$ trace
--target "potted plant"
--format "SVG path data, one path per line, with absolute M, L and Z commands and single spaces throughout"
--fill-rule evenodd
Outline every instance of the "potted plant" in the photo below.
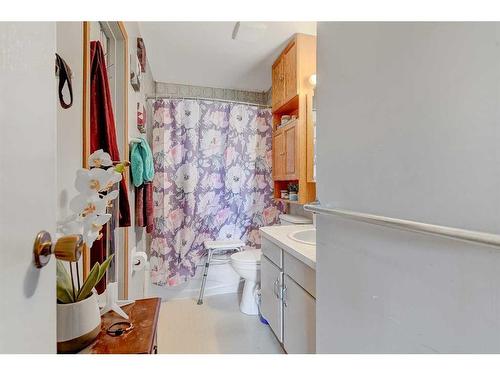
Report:
M 297 201 L 298 199 L 298 193 L 299 187 L 297 183 L 291 183 L 288 185 L 289 195 L 289 200 L 292 201 Z
M 95 263 L 87 277 L 82 283 L 80 282 L 78 261 L 81 253 L 69 254 L 63 258 L 69 265 L 70 274 L 62 261 L 58 259 L 57 264 L 57 344 L 58 352 L 76 352 L 88 345 L 95 339 L 100 330 L 100 313 L 96 293 L 94 287 L 104 276 L 112 260 L 112 256 L 108 257 L 102 264 Z M 78 170 L 76 175 L 75 186 L 79 194 L 70 201 L 70 208 L 74 213 L 59 223 L 59 232 L 65 235 L 76 235 L 90 248 L 95 240 L 102 237 L 101 230 L 111 217 L 107 210 L 118 195 L 118 190 L 110 191 L 113 185 L 121 180 L 125 162 L 114 166 L 109 154 L 99 150 L 90 155 L 88 162 L 91 168 Z M 73 263 L 76 263 L 76 281 L 73 275 Z
M 101 320 L 97 297 L 94 287 L 104 276 L 113 256 L 109 256 L 103 264 L 95 263 L 88 276 L 81 286 L 75 286 L 75 281 L 73 277 L 73 273 L 69 274 L 66 268 L 61 260 L 57 260 L 57 348 L 59 353 L 66 353 L 77 352 L 91 343 L 97 336 L 100 330 L 100 326 Z

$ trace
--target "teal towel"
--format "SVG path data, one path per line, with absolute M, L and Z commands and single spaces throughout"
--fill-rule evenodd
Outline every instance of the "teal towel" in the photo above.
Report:
M 141 138 L 141 143 L 133 143 L 131 148 L 130 155 L 131 168 L 132 180 L 135 187 L 140 187 L 143 183 L 152 181 L 154 177 L 154 167 L 152 153 L 150 148 L 146 140 Z

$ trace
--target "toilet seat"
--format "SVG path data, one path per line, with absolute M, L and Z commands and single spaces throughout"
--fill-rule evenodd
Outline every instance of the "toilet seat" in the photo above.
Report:
M 241 264 L 249 265 L 256 264 L 260 264 L 262 252 L 260 249 L 248 249 L 243 251 L 235 253 L 231 255 L 231 260 L 236 263 Z

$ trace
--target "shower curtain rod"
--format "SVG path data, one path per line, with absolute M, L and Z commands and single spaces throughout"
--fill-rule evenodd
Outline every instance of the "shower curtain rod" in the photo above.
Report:
M 233 103 L 246 105 L 253 106 L 263 107 L 267 108 L 271 108 L 271 106 L 266 104 L 262 104 L 247 102 L 237 101 L 224 99 L 210 98 L 200 97 L 178 96 L 146 96 L 146 100 L 167 99 L 179 99 L 198 100 L 215 101 L 220 102 Z

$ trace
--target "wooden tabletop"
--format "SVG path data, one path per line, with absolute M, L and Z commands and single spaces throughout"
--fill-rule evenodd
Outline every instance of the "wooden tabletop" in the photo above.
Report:
M 126 320 L 113 312 L 108 312 L 102 316 L 101 327 L 101 331 L 95 341 L 81 352 L 88 354 L 146 354 L 155 352 L 157 326 L 161 300 L 160 298 L 150 298 L 146 299 L 136 300 L 133 304 L 122 307 L 129 316 L 129 321 L 133 324 L 134 328 L 127 333 L 116 337 L 110 335 L 105 332 L 113 323 Z

